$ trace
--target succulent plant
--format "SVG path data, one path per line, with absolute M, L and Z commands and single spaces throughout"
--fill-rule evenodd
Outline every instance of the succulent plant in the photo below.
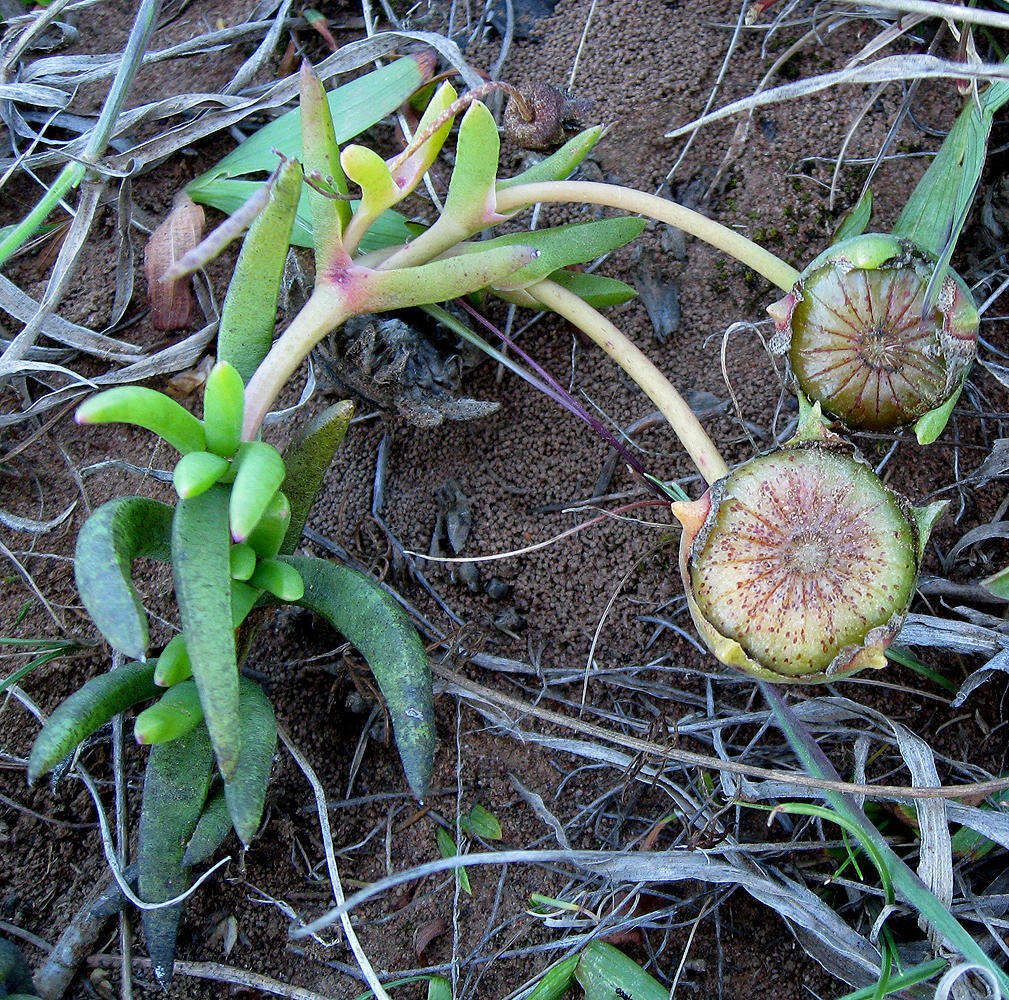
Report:
M 774 348 L 787 356 L 799 390 L 850 427 L 880 430 L 911 424 L 957 396 L 977 349 L 978 315 L 970 290 L 959 276 L 949 270 L 936 289 L 934 304 L 926 305 L 936 265 L 935 259 L 908 240 L 881 234 L 865 234 L 837 243 L 812 261 L 786 296 L 768 308 L 777 329 Z
M 674 504 L 674 512 L 682 524 L 680 567 L 692 617 L 704 641 L 721 662 L 766 681 L 819 682 L 885 664 L 884 650 L 898 633 L 910 603 L 928 531 L 944 504 L 918 509 L 888 487 L 852 449 L 825 428 L 817 405 L 807 412 L 798 435 L 784 447 L 751 459 L 717 482 L 698 501 Z

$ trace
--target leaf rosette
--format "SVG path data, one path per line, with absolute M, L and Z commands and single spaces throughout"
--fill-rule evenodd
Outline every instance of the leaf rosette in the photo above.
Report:
M 717 482 L 697 501 L 672 505 L 682 525 L 679 564 L 691 615 L 702 638 L 719 661 L 762 680 L 799 683 L 822 682 L 885 665 L 885 650 L 899 632 L 911 601 L 927 535 L 943 504 L 918 509 L 888 487 L 856 453 L 823 427 L 818 407 L 813 406 L 796 438 L 784 447 L 748 461 Z
M 806 397 L 853 428 L 882 430 L 910 424 L 947 403 L 959 392 L 976 353 L 979 317 L 972 295 L 963 280 L 950 269 L 932 291 L 936 259 L 906 239 L 880 234 L 866 234 L 842 241 L 818 256 L 803 272 L 791 291 L 768 309 L 778 331 L 772 347 L 787 356 L 798 387 Z

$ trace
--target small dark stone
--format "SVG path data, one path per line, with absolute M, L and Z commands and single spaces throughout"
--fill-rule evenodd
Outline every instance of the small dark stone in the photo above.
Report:
M 493 600 L 501 600 L 508 596 L 513 590 L 513 585 L 496 577 L 492 577 L 486 584 L 486 594 Z

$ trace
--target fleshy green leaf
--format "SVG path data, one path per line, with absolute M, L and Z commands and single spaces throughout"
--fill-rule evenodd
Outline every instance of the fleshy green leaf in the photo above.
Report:
M 915 434 L 919 444 L 928 445 L 935 441 L 942 433 L 949 421 L 962 391 L 963 384 L 940 406 L 926 413 L 915 422 L 914 426 Z
M 213 770 L 213 756 L 206 727 L 200 725 L 182 738 L 154 746 L 151 751 L 145 776 L 138 837 L 138 895 L 147 902 L 164 902 L 184 892 L 189 887 L 190 873 L 183 863 L 183 847 L 192 835 L 206 799 Z M 158 981 L 164 985 L 172 979 L 177 934 L 184 903 L 167 907 L 141 910 L 147 948 Z
M 260 686 L 242 677 L 240 691 L 242 747 L 238 765 L 232 780 L 225 784 L 225 795 L 229 812 L 236 832 L 243 843 L 248 846 L 258 829 L 261 822 L 273 757 L 277 745 L 278 729 L 273 709 Z
M 223 789 L 221 789 L 208 800 L 185 849 L 183 864 L 189 868 L 201 864 L 212 856 L 225 840 L 233 827 Z
M 315 417 L 295 435 L 283 454 L 286 471 L 285 491 L 290 503 L 290 522 L 279 551 L 288 554 L 294 551 L 301 537 L 308 514 L 314 502 L 335 453 L 345 435 L 354 412 L 353 402 L 343 401 L 329 407 Z
M 229 493 L 224 487 L 216 486 L 200 496 L 179 502 L 172 526 L 172 557 L 176 596 L 187 649 L 205 718 L 222 775 L 227 780 L 234 774 L 240 750 L 239 687 L 231 602 L 229 515 Z
M 332 178 L 333 185 L 340 194 L 347 194 L 348 186 L 341 166 L 339 146 L 336 139 L 332 116 L 323 85 L 306 59 L 302 65 L 300 76 L 300 105 L 303 137 L 302 146 L 305 169 L 310 174 L 317 171 L 325 179 Z M 351 217 L 351 208 L 347 202 L 328 197 L 319 191 L 310 189 L 307 193 L 313 222 L 316 268 L 320 269 L 331 263 L 342 247 L 342 235 Z
M 218 359 L 232 364 L 246 383 L 271 347 L 276 322 L 277 306 L 284 268 L 302 188 L 302 170 L 297 161 L 290 160 L 283 164 L 273 185 L 266 206 L 251 225 L 245 237 L 223 305 L 218 336 Z M 251 187 L 255 186 L 254 182 L 224 182 Z
M 535 260 L 501 280 L 494 282 L 494 287 L 505 291 L 518 289 L 547 277 L 554 271 L 573 264 L 585 263 L 628 243 L 639 235 L 647 224 L 647 220 L 629 216 L 623 216 L 538 230 L 509 234 L 477 243 L 463 245 L 458 248 L 461 255 L 485 252 L 491 248 L 520 245 L 533 248 L 539 253 Z
M 1003 598 L 1009 600 L 1009 567 L 1006 567 L 987 577 L 981 581 L 981 586 L 990 593 L 997 597 Z
M 566 995 L 574 977 L 574 973 L 579 961 L 579 955 L 572 955 L 544 973 L 526 1000 L 557 1000 Z
M 348 178 L 361 188 L 362 197 L 347 228 L 344 241 L 347 253 L 352 254 L 356 251 L 361 238 L 382 213 L 398 202 L 402 196 L 400 190 L 393 179 L 385 160 L 369 148 L 361 145 L 351 145 L 344 149 L 341 155 L 341 165 Z
M 393 178 L 405 197 L 415 189 L 420 180 L 436 159 L 451 129 L 454 118 L 449 118 L 432 136 L 400 163 L 398 156 L 389 161 Z M 428 104 L 420 121 L 414 131 L 414 135 L 419 135 L 426 131 L 441 116 L 457 97 L 455 89 L 448 83 L 444 81 L 435 93 Z
M 618 305 L 631 300 L 637 296 L 636 290 L 631 286 L 621 281 L 599 274 L 562 269 L 552 273 L 548 278 L 577 295 L 590 305 L 597 309 Z
M 537 251 L 527 246 L 517 244 L 493 246 L 484 251 L 477 248 L 474 252 L 417 266 L 371 272 L 362 284 L 367 288 L 369 311 L 380 312 L 443 301 L 461 296 L 502 281 L 536 259 Z
M 392 721 L 397 746 L 410 787 L 419 798 L 426 794 L 432 771 L 436 741 L 431 674 L 427 655 L 415 627 L 398 603 L 370 578 L 346 567 L 313 557 L 285 556 L 284 560 L 299 571 L 305 583 L 305 594 L 297 603 L 325 619 L 357 648 L 368 663 L 383 695 Z
M 50 771 L 71 753 L 87 737 L 95 732 L 115 716 L 135 704 L 158 696 L 162 690 L 153 683 L 154 664 L 132 662 L 90 680 L 62 702 L 50 716 L 37 737 L 31 751 L 27 774 L 29 784 Z
M 553 153 L 521 173 L 510 178 L 498 180 L 497 189 L 505 189 L 522 184 L 565 179 L 576 169 L 595 145 L 604 132 L 604 126 L 598 125 L 580 132 Z
M 149 638 L 146 612 L 131 578 L 133 560 L 142 556 L 163 560 L 170 559 L 170 534 L 173 509 L 165 504 L 142 497 L 127 497 L 107 502 L 92 513 L 78 534 L 74 564 L 76 583 L 82 601 L 93 621 L 113 648 L 134 659 L 143 659 L 147 649 Z
M 503 835 L 502 829 L 496 817 L 477 802 L 471 809 L 468 815 L 462 818 L 462 826 L 467 832 L 484 840 L 489 840 L 493 841 L 502 839 Z
M 872 191 L 867 188 L 856 203 L 843 217 L 834 234 L 832 242 L 836 243 L 848 238 L 860 235 L 866 231 L 871 216 L 872 206 Z

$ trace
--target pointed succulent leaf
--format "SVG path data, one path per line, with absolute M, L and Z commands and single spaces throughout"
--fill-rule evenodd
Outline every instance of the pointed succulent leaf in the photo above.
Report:
M 424 81 L 426 65 L 421 57 L 407 56 L 349 82 L 329 92 L 327 96 L 331 117 L 335 125 L 335 141 L 339 144 L 347 142 L 396 110 Z M 193 200 L 228 211 L 213 200 L 216 179 L 272 170 L 276 163 L 275 149 L 288 158 L 300 157 L 302 148 L 301 110 L 295 108 L 256 131 L 235 149 L 186 187 Z
M 437 157 L 451 129 L 454 118 L 448 118 L 430 138 L 426 140 L 406 158 L 394 157 L 388 163 L 393 178 L 403 198 L 413 191 Z M 415 130 L 415 135 L 420 135 L 433 126 L 435 122 L 457 98 L 457 92 L 448 82 L 444 82 L 434 94 Z
M 182 861 L 185 867 L 191 868 L 201 864 L 210 858 L 224 842 L 233 827 L 223 789 L 219 789 L 209 797 L 196 825 L 193 833 L 186 846 Z
M 291 506 L 286 494 L 278 491 L 271 499 L 267 507 L 252 533 L 248 537 L 247 544 L 260 558 L 267 559 L 272 558 L 282 550 L 282 545 L 292 520 Z
M 242 751 L 234 777 L 225 786 L 225 798 L 235 831 L 244 845 L 248 846 L 258 829 L 261 821 L 269 778 L 278 737 L 278 727 L 272 706 L 260 687 L 244 677 L 241 681 L 240 702 L 242 738 Z
M 300 106 L 302 125 L 303 162 L 308 173 L 318 172 L 323 178 L 331 178 L 337 191 L 345 195 L 349 189 L 343 171 L 330 108 L 323 85 L 307 60 L 302 63 L 300 78 Z M 333 261 L 342 248 L 342 235 L 351 217 L 350 204 L 342 200 L 330 198 L 311 188 L 307 193 L 312 215 L 317 270 Z
M 238 629 L 263 596 L 260 589 L 242 581 L 232 580 L 230 602 L 233 628 Z
M 310 510 L 321 487 L 324 476 L 331 463 L 336 450 L 345 436 L 354 412 L 354 405 L 349 401 L 342 401 L 331 406 L 315 417 L 295 436 L 282 455 L 286 471 L 285 492 L 290 502 L 290 516 L 289 525 L 279 550 L 286 554 L 293 552 L 299 542 Z
M 304 593 L 305 586 L 303 580 L 294 568 L 277 559 L 265 559 L 258 562 L 249 582 L 252 587 L 273 595 L 282 601 L 293 602 L 300 600 Z
M 926 546 L 934 526 L 949 507 L 949 501 L 936 501 L 924 507 L 913 507 L 910 512 L 916 528 L 916 542 L 917 556 L 919 564 L 924 560 Z
M 231 533 L 236 542 L 246 541 L 260 520 L 283 481 L 286 472 L 282 458 L 276 448 L 265 442 L 253 441 L 242 443 L 234 463 L 236 470 L 229 501 Z
M 366 281 L 367 295 L 362 307 L 369 312 L 379 312 L 442 301 L 468 294 L 502 281 L 518 270 L 536 259 L 538 251 L 525 245 L 504 245 L 451 258 L 442 259 L 414 267 L 368 272 Z
M 521 173 L 510 178 L 498 180 L 497 189 L 504 189 L 523 184 L 566 179 L 577 168 L 599 140 L 605 130 L 601 124 L 580 132 L 553 153 Z
M 167 644 L 156 662 L 154 673 L 154 683 L 162 688 L 169 687 L 188 679 L 192 676 L 192 670 L 185 644 L 184 636 L 180 633 L 174 636 Z
M 396 741 L 409 785 L 416 796 L 421 797 L 426 793 L 432 772 L 436 741 L 430 665 L 419 635 L 405 612 L 378 584 L 362 574 L 343 566 L 313 557 L 285 556 L 284 560 L 298 570 L 305 582 L 305 594 L 297 603 L 325 619 L 357 648 L 368 663 L 381 690 L 391 717 Z
M 230 549 L 230 558 L 231 576 L 233 580 L 246 581 L 250 578 L 255 568 L 257 556 L 255 550 L 246 543 L 234 543 Z
M 963 382 L 960 387 L 941 405 L 921 416 L 914 424 L 914 429 L 917 441 L 921 445 L 927 445 L 933 443 L 941 435 L 949 421 L 963 389 Z
M 135 704 L 158 696 L 161 691 L 154 683 L 154 665 L 135 661 L 91 679 L 61 703 L 52 713 L 37 737 L 30 753 L 27 774 L 29 784 L 50 771 L 70 754 L 86 738 L 94 733 L 115 716 Z
M 157 434 L 182 453 L 205 450 L 206 442 L 203 424 L 175 400 L 161 392 L 143 386 L 127 385 L 112 388 L 99 393 L 84 401 L 75 411 L 75 419 L 78 424 L 125 423 L 142 427 Z
M 597 309 L 618 305 L 631 300 L 637 296 L 636 290 L 631 286 L 619 280 L 593 273 L 562 269 L 550 274 L 549 280 L 576 294 L 585 302 Z
M 345 254 L 354 255 L 364 234 L 381 214 L 392 207 L 403 196 L 393 178 L 385 161 L 371 149 L 360 145 L 352 145 L 345 148 L 341 156 L 341 162 L 347 177 L 361 188 L 362 197 L 345 232 Z
M 238 370 L 225 360 L 218 360 L 207 376 L 204 395 L 204 426 L 208 444 L 208 450 L 224 458 L 232 457 L 240 444 L 244 403 L 244 383 Z
M 183 681 L 168 688 L 158 701 L 138 714 L 134 724 L 134 735 L 138 744 L 145 745 L 168 742 L 186 734 L 204 719 L 196 686 L 192 681 Z
M 145 902 L 164 902 L 184 892 L 190 885 L 190 871 L 183 863 L 184 848 L 194 831 L 206 799 L 213 771 L 213 755 L 206 727 L 199 725 L 188 734 L 170 742 L 156 744 L 151 750 L 145 775 L 138 838 L 138 893 Z M 147 947 L 156 977 L 163 986 L 172 979 L 178 928 L 184 903 L 167 907 L 142 910 L 142 920 Z
M 246 234 L 223 305 L 218 336 L 218 359 L 233 365 L 246 383 L 270 348 L 274 333 L 280 287 L 302 186 L 302 168 L 296 160 L 289 160 L 282 165 L 270 193 L 269 200 Z
M 76 584 L 83 603 L 92 619 L 113 648 L 136 660 L 144 658 L 149 641 L 146 611 L 131 578 L 133 560 L 143 556 L 163 560 L 170 559 L 170 534 L 173 509 L 168 505 L 142 497 L 126 497 L 107 502 L 92 513 L 78 534 L 74 563 Z
M 230 464 L 225 458 L 207 451 L 195 451 L 182 456 L 173 471 L 173 482 L 177 495 L 184 499 L 196 496 L 204 492 L 220 480 L 229 470 Z
M 499 159 L 500 141 L 495 121 L 487 107 L 480 102 L 474 102 L 463 117 L 458 135 L 455 165 L 451 177 L 442 216 L 451 219 L 460 230 L 470 234 L 499 219 L 496 210 L 495 185 Z
M 172 524 L 172 559 L 176 596 L 189 659 L 220 770 L 226 781 L 234 773 L 240 749 L 239 688 L 231 602 L 229 515 L 229 492 L 219 484 L 197 498 L 180 501 Z
M 538 252 L 536 259 L 492 286 L 506 291 L 519 288 L 544 279 L 559 268 L 591 261 L 635 239 L 647 225 L 647 220 L 626 216 L 505 235 L 478 243 L 461 245 L 458 249 L 461 255 L 485 252 L 491 248 L 518 245 L 535 248 Z

